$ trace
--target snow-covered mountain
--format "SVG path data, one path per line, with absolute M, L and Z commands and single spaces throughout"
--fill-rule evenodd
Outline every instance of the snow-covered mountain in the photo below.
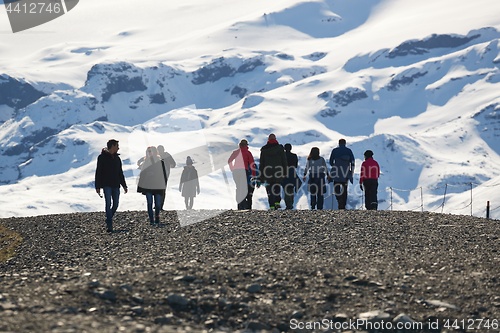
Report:
M 0 217 L 101 210 L 103 203 L 92 188 L 96 159 L 108 139 L 119 139 L 130 193 L 122 195 L 120 209 L 145 209 L 145 199 L 134 191 L 137 174 L 136 163 L 148 145 L 164 145 L 178 163 L 169 182 L 167 209 L 183 209 L 183 204 L 176 185 L 186 157 L 192 156 L 201 176 L 202 194 L 195 199 L 195 208 L 224 209 L 235 208 L 234 185 L 225 162 L 241 138 L 246 138 L 255 157 L 272 131 L 281 143 L 291 142 L 303 168 L 310 149 L 317 145 L 326 159 L 340 138 L 345 138 L 357 157 L 358 175 L 364 150 L 372 149 L 382 168 L 379 191 L 380 209 L 417 210 L 484 216 L 486 201 L 491 201 L 491 216 L 500 219 L 500 17 L 499 1 L 483 0 L 468 4 L 449 0 L 437 1 L 384 0 L 256 1 L 187 0 L 177 4 L 153 0 L 140 5 L 114 0 L 107 1 L 87 0 L 62 17 L 38 27 L 15 34 L 11 33 L 6 15 L 0 11 Z M 349 186 L 349 208 L 362 208 L 362 195 L 357 186 Z M 255 192 L 255 209 L 266 209 L 264 188 Z M 300 192 L 296 208 L 308 209 L 306 192 Z

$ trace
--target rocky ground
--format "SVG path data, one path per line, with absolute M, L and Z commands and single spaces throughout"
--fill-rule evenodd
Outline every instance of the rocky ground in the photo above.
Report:
M 104 231 L 103 212 L 0 219 L 0 225 L 19 234 L 23 240 L 16 245 L 13 236 L 0 231 L 0 247 L 15 248 L 14 256 L 0 263 L 0 332 L 267 332 L 396 332 L 395 327 L 413 328 L 407 332 L 498 332 L 500 323 L 500 221 L 461 216 L 411 212 L 367 211 L 228 211 L 199 223 L 181 227 L 174 211 L 163 212 L 161 226 L 149 226 L 145 212 L 117 212 L 114 232 L 109 234 Z

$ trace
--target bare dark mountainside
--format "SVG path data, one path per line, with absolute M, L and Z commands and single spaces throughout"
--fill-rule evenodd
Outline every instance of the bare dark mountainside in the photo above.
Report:
M 160 227 L 148 225 L 146 212 L 117 212 L 113 234 L 105 233 L 103 212 L 0 219 L 0 246 L 4 254 L 11 250 L 10 259 L 0 262 L 0 332 L 256 332 L 397 332 L 396 328 L 407 328 L 409 332 L 498 332 L 500 323 L 500 222 L 464 216 L 409 212 L 369 211 L 228 211 L 199 223 L 181 228 L 175 211 L 163 212 Z

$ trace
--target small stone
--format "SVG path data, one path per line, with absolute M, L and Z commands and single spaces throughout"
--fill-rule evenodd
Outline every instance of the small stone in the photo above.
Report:
M 400 323 L 404 324 L 409 323 L 413 323 L 415 322 L 412 318 L 405 314 L 398 314 L 393 320 L 394 323 Z
M 261 291 L 262 290 L 262 286 L 259 284 L 253 284 L 248 286 L 247 286 L 246 290 L 248 291 L 246 292 L 252 293 L 256 293 Z
M 296 319 L 300 319 L 304 317 L 304 316 L 303 312 L 299 311 L 294 311 L 292 314 L 291 318 Z
M 247 328 L 252 331 L 259 332 L 270 329 L 269 328 L 269 326 L 263 323 L 254 321 L 250 321 L 252 322 L 249 322 Z
M 144 308 L 141 306 L 135 306 L 131 308 L 131 310 L 134 314 L 138 315 L 142 315 L 144 311 Z
M 180 311 L 184 310 L 188 307 L 189 301 L 187 298 L 182 295 L 176 294 L 171 294 L 166 299 L 168 304 L 173 308 Z
M 114 302 L 116 301 L 117 297 L 116 293 L 110 290 L 102 290 L 95 293 L 100 298 L 104 300 L 106 300 Z

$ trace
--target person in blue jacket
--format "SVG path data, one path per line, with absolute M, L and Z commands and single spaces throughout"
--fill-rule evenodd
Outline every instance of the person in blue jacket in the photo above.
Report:
M 338 143 L 338 147 L 334 148 L 331 153 L 329 161 L 331 166 L 330 175 L 330 179 L 333 180 L 334 186 L 334 192 L 338 205 L 338 209 L 342 210 L 346 208 L 347 198 L 348 182 L 353 183 L 353 175 L 355 164 L 355 159 L 352 150 L 346 147 L 346 140 L 341 138 Z

